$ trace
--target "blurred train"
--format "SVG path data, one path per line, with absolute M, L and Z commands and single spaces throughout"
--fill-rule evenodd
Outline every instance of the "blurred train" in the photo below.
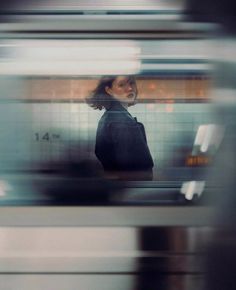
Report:
M 186 23 L 182 19 L 180 2 L 175 4 L 170 1 L 167 5 L 150 3 L 129 6 L 121 4 L 110 6 L 105 2 L 95 10 L 90 4 L 81 3 L 76 9 L 69 3 L 63 7 L 53 2 L 43 3 L 37 7 L 35 4 L 9 7 L 6 14 L 8 18 L 2 23 L 1 52 L 1 123 L 5 124 L 1 129 L 0 155 L 2 174 L 10 173 L 19 176 L 25 173 L 35 176 L 40 172 L 60 172 L 60 164 L 82 160 L 97 161 L 94 152 L 96 127 L 102 112 L 95 111 L 88 107 L 84 100 L 91 92 L 102 75 L 135 75 L 139 94 L 137 104 L 129 110 L 145 125 L 148 142 L 154 161 L 154 177 L 151 185 L 140 181 L 143 187 L 165 187 L 180 190 L 184 182 L 194 181 L 203 183 L 205 179 L 205 168 L 212 163 L 214 153 L 219 145 L 221 138 L 214 137 L 218 128 L 213 127 L 219 122 L 218 117 L 214 115 L 210 93 L 213 55 L 211 54 L 212 44 L 207 38 L 214 29 L 213 25 L 207 24 L 197 25 Z M 31 196 L 39 196 L 36 192 Z
M 0 177 L 0 258 L 3 262 L 0 268 L 0 289 L 58 289 L 123 289 L 198 290 L 203 287 L 204 265 L 203 252 L 212 233 L 211 221 L 214 213 L 206 196 L 215 183 L 208 182 L 209 169 L 213 167 L 219 148 L 224 137 L 224 116 L 217 114 L 215 98 L 212 93 L 215 83 L 214 63 L 217 59 L 214 37 L 219 28 L 215 23 L 185 22 L 184 12 L 185 1 L 144 1 L 111 3 L 107 1 L 79 1 L 41 1 L 37 4 L 29 1 L 3 6 L 1 10 L 0 27 L 0 162 L 1 166 Z M 103 112 L 95 111 L 86 104 L 85 99 L 95 87 L 100 77 L 106 75 L 133 75 L 137 81 L 138 93 L 137 104 L 130 109 L 131 113 L 145 125 L 148 143 L 154 160 L 154 181 L 146 181 L 139 178 L 120 182 L 104 178 L 102 169 L 94 153 L 97 123 Z

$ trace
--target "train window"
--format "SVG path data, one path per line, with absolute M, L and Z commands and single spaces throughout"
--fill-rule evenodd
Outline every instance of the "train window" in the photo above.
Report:
M 188 182 L 200 182 L 200 188 L 204 188 L 205 170 L 210 165 L 221 140 L 219 133 L 215 139 L 217 127 L 209 95 L 211 84 L 211 77 L 206 40 L 69 40 L 8 39 L 1 42 L 1 65 L 0 69 L 1 95 L 1 125 L 0 156 L 2 172 L 2 201 L 6 193 L 13 191 L 14 183 L 25 191 L 24 202 L 32 202 L 31 191 L 45 193 L 39 198 L 42 202 L 50 200 L 50 195 L 59 197 L 60 202 L 66 203 L 65 193 L 71 190 L 72 203 L 77 201 L 86 203 L 91 200 L 74 198 L 74 194 L 83 190 L 92 196 L 92 202 L 100 199 L 93 193 L 110 191 L 110 181 L 119 180 L 113 187 L 117 190 L 123 186 L 136 188 L 136 192 L 142 188 L 152 188 L 154 193 L 160 188 L 172 190 L 174 194 L 188 191 Z M 125 80 L 124 88 L 137 86 L 137 98 L 134 105 L 128 108 L 129 114 L 138 124 L 143 123 L 147 145 L 153 164 L 145 165 L 146 151 L 134 148 L 137 136 L 121 125 L 123 132 L 119 141 L 115 125 L 105 138 L 114 138 L 114 143 L 108 140 L 103 149 L 107 159 L 103 162 L 96 152 L 96 145 L 98 135 L 97 128 L 104 111 L 94 110 L 86 101 L 104 76 L 110 78 L 120 76 Z M 35 181 L 25 186 L 23 180 L 27 175 Z M 148 167 L 153 170 L 151 177 L 142 172 Z M 127 199 L 131 202 L 136 199 L 136 193 Z M 130 132 L 131 143 L 127 145 L 126 139 Z M 106 174 L 112 165 L 116 169 Z M 125 153 L 125 146 L 133 147 Z M 114 153 L 116 144 L 121 148 Z M 115 171 L 124 171 L 123 176 Z M 108 197 L 102 197 L 103 203 Z

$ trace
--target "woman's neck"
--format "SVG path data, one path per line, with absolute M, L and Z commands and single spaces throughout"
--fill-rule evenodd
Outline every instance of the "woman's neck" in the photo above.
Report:
M 111 105 L 110 108 L 111 109 L 115 107 L 121 107 L 125 109 L 126 111 L 128 108 L 128 103 L 123 102 L 125 103 L 119 101 L 115 99 L 113 99 L 110 105 Z

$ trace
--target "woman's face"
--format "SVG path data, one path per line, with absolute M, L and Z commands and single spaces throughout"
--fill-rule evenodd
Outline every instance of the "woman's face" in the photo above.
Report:
M 117 100 L 124 105 L 128 105 L 129 106 L 134 104 L 137 96 L 137 87 L 134 78 L 129 77 L 125 76 L 118 76 L 114 81 L 112 84 L 111 88 L 107 86 L 106 89 L 105 87 L 107 93 L 112 96 Z

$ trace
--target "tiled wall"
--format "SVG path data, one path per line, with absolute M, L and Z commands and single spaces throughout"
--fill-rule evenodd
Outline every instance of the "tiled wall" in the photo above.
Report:
M 0 107 L 0 120 L 1 124 L 0 128 L 1 132 L 0 137 L 0 156 L 1 166 L 2 170 L 20 168 L 24 165 L 26 168 L 33 169 L 38 162 L 49 161 L 57 161 L 64 157 L 69 158 L 76 156 L 82 158 L 95 158 L 94 154 L 95 134 L 98 121 L 103 112 L 94 110 L 83 103 L 64 102 L 58 103 L 2 103 Z M 161 178 L 168 179 L 168 177 L 163 177 L 161 172 L 169 168 L 176 168 L 184 166 L 186 157 L 191 151 L 197 129 L 200 124 L 212 123 L 214 121 L 211 113 L 212 107 L 210 103 L 174 103 L 170 104 L 150 103 L 148 104 L 137 104 L 129 109 L 132 115 L 145 125 L 148 142 L 155 164 L 156 175 Z

